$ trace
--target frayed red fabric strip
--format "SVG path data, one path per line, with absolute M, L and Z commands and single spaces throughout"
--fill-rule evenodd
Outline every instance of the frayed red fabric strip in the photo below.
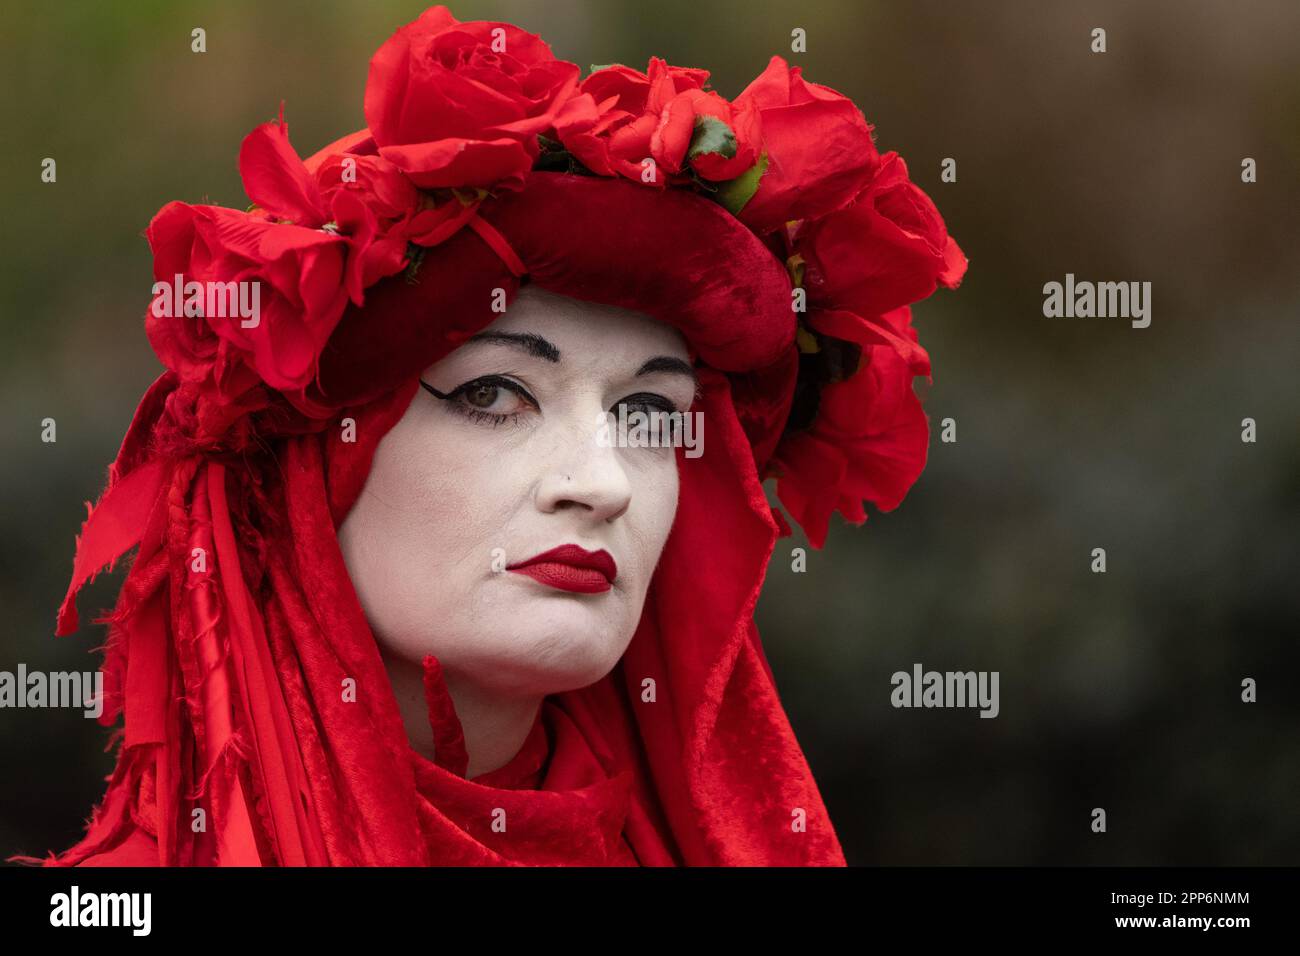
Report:
M 139 612 L 126 630 L 128 638 L 125 690 L 125 747 L 147 744 L 164 744 L 167 740 L 166 716 L 169 700 L 170 669 L 168 663 L 168 633 L 166 618 L 166 594 L 159 591 Z
M 255 760 L 273 821 L 277 847 L 284 865 L 319 865 L 325 862 L 322 838 L 314 821 L 308 819 L 300 794 L 306 790 L 305 773 L 261 621 L 245 584 L 225 490 L 226 468 L 215 461 L 208 466 L 207 479 L 218 565 L 228 612 L 229 639 L 236 678 L 255 739 Z
M 103 569 L 140 541 L 158 495 L 162 491 L 165 465 L 162 460 L 154 460 L 134 470 L 111 486 L 95 507 L 91 508 L 77 541 L 73 575 L 68 591 L 58 613 L 55 635 L 65 636 L 77 630 L 79 621 L 74 600 L 82 586 L 91 580 Z

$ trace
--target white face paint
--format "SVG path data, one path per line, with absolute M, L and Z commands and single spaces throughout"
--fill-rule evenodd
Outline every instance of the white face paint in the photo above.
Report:
M 420 388 L 403 417 L 380 442 L 363 492 L 338 532 L 342 553 L 368 619 L 385 654 L 416 664 L 434 653 L 446 671 L 496 694 L 543 695 L 586 686 L 604 677 L 620 659 L 639 621 L 648 586 L 675 518 L 678 494 L 677 449 L 670 447 L 613 447 L 597 438 L 599 413 L 638 410 L 688 411 L 696 395 L 686 343 L 676 329 L 643 315 L 569 299 L 526 285 L 510 309 L 485 332 L 532 336 L 528 342 L 490 338 L 468 342 L 427 370 L 421 379 L 447 399 Z M 549 575 L 500 570 L 565 544 L 608 553 L 617 566 L 614 578 L 549 566 Z M 637 372 L 651 359 L 679 361 L 682 367 Z M 584 594 L 545 581 L 598 587 Z

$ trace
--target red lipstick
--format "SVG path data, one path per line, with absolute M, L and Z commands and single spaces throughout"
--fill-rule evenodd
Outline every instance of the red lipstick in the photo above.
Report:
M 534 556 L 518 563 L 507 566 L 507 570 L 526 575 L 544 584 L 562 590 L 580 593 L 599 593 L 609 590 L 617 574 L 617 566 L 612 556 L 605 550 L 589 551 L 574 544 L 565 544 Z

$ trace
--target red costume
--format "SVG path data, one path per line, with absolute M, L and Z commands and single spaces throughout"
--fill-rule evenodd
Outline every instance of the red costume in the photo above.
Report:
M 59 615 L 58 634 L 76 630 L 75 592 L 100 569 L 138 547 L 112 615 L 105 658 L 105 726 L 124 718 L 116 768 L 83 840 L 47 864 L 158 865 L 578 864 L 583 865 L 843 865 L 833 826 L 781 706 L 752 615 L 784 516 L 766 502 L 761 480 L 774 475 L 781 503 L 820 549 L 833 509 L 860 524 L 865 500 L 893 509 L 923 469 L 929 432 L 911 380 L 930 371 L 910 319 L 909 304 L 961 279 L 966 260 L 896 154 L 877 154 L 868 124 L 848 99 L 804 79 L 778 58 L 734 102 L 706 89 L 707 72 L 651 61 L 648 73 L 608 66 L 583 79 L 537 38 L 506 24 L 458 23 L 439 7 L 397 32 L 373 57 L 365 99 L 367 127 L 301 162 L 281 120 L 255 129 L 239 153 L 250 211 L 169 203 L 148 228 L 159 283 L 261 282 L 261 322 L 151 308 L 145 328 L 167 370 L 145 395 L 77 545 L 72 585 Z M 495 319 L 494 289 L 512 299 L 524 280 L 565 295 L 645 312 L 682 330 L 700 376 L 710 447 L 696 460 L 678 453 L 679 509 L 631 644 L 616 669 L 593 686 L 548 697 L 521 751 L 507 766 L 467 781 L 463 736 L 436 659 L 424 662 L 436 764 L 411 748 L 377 646 L 348 577 L 335 532 L 362 488 L 376 443 L 405 412 L 424 370 Z

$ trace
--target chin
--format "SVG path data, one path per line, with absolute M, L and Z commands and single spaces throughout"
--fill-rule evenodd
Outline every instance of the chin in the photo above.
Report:
M 491 682 L 501 690 L 519 693 L 558 693 L 588 686 L 602 679 L 614 668 L 630 640 L 633 631 L 621 622 L 611 623 L 611 615 L 596 613 L 587 608 L 570 606 L 538 610 L 533 607 L 519 607 L 519 613 L 511 616 L 512 628 L 501 632 L 510 635 L 509 645 L 499 649 L 490 665 L 485 662 L 475 670 L 493 675 Z

